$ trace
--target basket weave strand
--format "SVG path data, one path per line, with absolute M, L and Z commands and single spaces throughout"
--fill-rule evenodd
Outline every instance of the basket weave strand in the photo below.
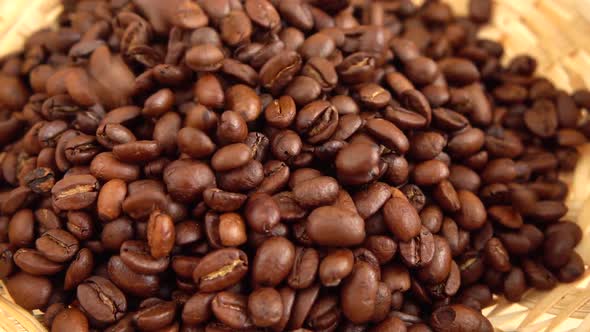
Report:
M 584 88 L 590 88 L 590 60 L 590 0 L 494 0 L 494 14 L 491 22 L 481 30 L 480 36 L 501 42 L 505 49 L 505 62 L 516 55 L 525 53 L 532 54 L 538 61 L 538 72 L 553 81 L 556 86 L 569 92 Z M 499 331 L 567 331 L 590 332 L 590 273 L 586 272 L 584 277 L 574 283 L 562 284 L 547 293 L 529 289 L 518 304 L 511 303 L 500 297 L 496 298 L 494 305 L 483 311 Z M 0 0 L 0 56 L 18 51 L 24 44 L 26 37 L 36 30 L 52 26 L 61 12 L 60 0 Z M 590 144 L 580 148 L 581 158 L 573 174 L 564 174 L 562 178 L 569 184 L 570 190 L 567 201 L 570 210 L 567 217 L 581 226 L 585 235 L 577 250 L 586 262 L 590 261 Z M 15 305 L 0 281 L 0 331 L 45 331 L 36 316 Z M 457 15 L 466 15 L 468 0 L 444 0 L 452 6 Z

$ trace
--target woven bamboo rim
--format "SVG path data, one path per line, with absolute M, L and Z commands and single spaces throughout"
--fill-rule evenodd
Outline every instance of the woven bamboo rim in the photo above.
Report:
M 492 22 L 480 31 L 480 36 L 499 41 L 505 46 L 506 59 L 522 53 L 533 54 L 539 63 L 538 72 L 552 81 L 559 87 L 569 92 L 582 88 L 590 88 L 590 76 L 584 74 L 590 71 L 590 44 L 587 37 L 590 33 L 590 0 L 493 0 L 495 5 Z M 484 313 L 499 331 L 507 332 L 566 331 L 585 332 L 590 331 L 590 271 L 577 282 L 560 285 L 550 292 L 531 290 L 527 292 L 520 303 L 512 304 L 499 296 L 493 306 L 485 309 Z M 33 31 L 53 25 L 62 9 L 59 0 L 0 0 L 0 56 L 17 51 L 22 48 L 24 41 Z M 563 174 L 562 178 L 569 184 L 570 190 L 567 201 L 569 212 L 567 218 L 578 223 L 584 231 L 585 235 L 577 250 L 587 264 L 590 259 L 590 143 L 580 148 L 581 158 L 574 172 L 570 174 Z M 37 320 L 43 316 L 37 311 L 32 313 L 16 306 L 0 280 L 0 331 L 39 332 L 47 330 Z M 466 14 L 468 0 L 444 0 L 452 6 L 458 15 Z

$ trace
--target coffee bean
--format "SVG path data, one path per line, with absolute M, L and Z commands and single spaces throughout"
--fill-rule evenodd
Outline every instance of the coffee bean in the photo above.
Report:
M 59 229 L 52 229 L 42 234 L 35 242 L 36 248 L 47 258 L 55 262 L 61 263 L 70 260 L 75 255 L 79 248 L 79 244 L 77 239 L 73 235 L 66 231 Z
M 406 197 L 400 196 L 394 196 L 386 202 L 383 208 L 385 222 L 390 231 L 398 238 L 402 241 L 409 241 L 420 233 L 420 229 L 421 223 L 420 218 L 416 210 L 408 201 Z
M 107 268 L 109 279 L 122 290 L 136 296 L 145 297 L 154 296 L 157 292 L 160 285 L 160 279 L 158 275 L 149 275 L 137 273 L 130 269 L 122 260 L 119 256 L 112 256 L 109 260 Z
M 252 327 L 253 324 L 252 319 L 247 313 L 248 300 L 245 296 L 229 292 L 219 292 L 214 298 L 211 304 L 213 313 L 218 320 L 230 327 L 236 329 L 243 329 Z
M 293 266 L 295 258 L 295 249 L 292 243 L 283 237 L 271 237 L 264 241 L 259 247 L 254 258 L 253 267 L 253 280 L 262 286 L 276 286 L 287 277 Z M 282 255 L 276 255 L 279 251 Z
M 294 302 L 291 317 L 289 321 L 288 327 L 290 328 L 297 329 L 302 327 L 312 308 L 318 297 L 320 288 L 317 284 L 306 289 L 298 291 Z
M 430 263 L 434 256 L 435 244 L 432 233 L 423 226 L 420 233 L 415 237 L 408 241 L 399 243 L 400 253 L 403 260 L 408 266 L 415 267 L 419 267 L 424 266 Z
M 60 331 L 66 329 L 74 331 L 88 331 L 89 327 L 89 323 L 87 318 L 79 309 L 75 308 L 68 308 L 63 310 L 58 314 L 54 318 L 51 325 L 52 327 L 52 331 Z
M 207 187 L 214 186 L 215 180 L 214 176 L 209 166 L 200 162 L 185 160 L 177 160 L 168 165 L 164 171 L 163 179 L 169 192 L 173 199 L 180 202 L 186 202 L 201 198 L 203 192 Z
M 184 127 L 178 131 L 176 139 L 178 147 L 181 152 L 186 154 L 194 158 L 202 158 L 210 156 L 214 152 L 216 148 L 215 144 L 207 134 L 198 129 L 188 127 Z
M 432 313 L 431 319 L 431 323 L 436 332 L 437 331 L 471 329 L 481 331 L 493 331 L 493 328 L 490 322 L 480 313 L 464 305 L 456 304 L 457 305 L 445 306 L 439 308 Z
M 52 275 L 62 270 L 63 269 L 63 265 L 52 261 L 45 257 L 41 252 L 36 250 L 30 249 L 21 248 L 15 252 L 13 258 L 16 265 L 22 270 L 32 275 Z
M 356 261 L 352 272 L 350 276 L 343 285 L 341 289 L 341 297 L 343 313 L 347 319 L 357 324 L 364 323 L 370 320 L 374 314 L 377 294 L 379 277 L 376 270 L 368 263 L 363 261 Z M 365 291 L 360 291 L 361 286 Z
M 73 175 L 57 182 L 52 189 L 52 194 L 53 202 L 58 208 L 66 210 L 76 210 L 85 208 L 94 203 L 98 195 L 99 184 L 96 178 L 90 175 Z
M 176 309 L 175 302 L 158 301 L 151 305 L 147 305 L 134 314 L 134 320 L 137 326 L 142 329 L 162 329 L 172 323 L 175 317 Z
M 65 275 L 64 282 L 64 290 L 70 290 L 75 288 L 87 278 L 91 276 L 92 271 L 94 267 L 94 258 L 92 252 L 87 248 L 82 248 L 77 254 L 68 268 Z
M 93 319 L 102 323 L 113 323 L 122 317 L 125 313 L 127 309 L 127 300 L 123 293 L 112 283 L 108 280 L 102 277 L 95 276 L 85 280 L 82 284 L 77 287 L 77 298 L 84 311 Z M 100 299 L 105 299 L 104 301 Z
M 183 308 L 182 315 L 182 319 L 184 323 L 189 324 L 198 324 L 203 323 L 209 320 L 213 314 L 211 308 L 211 303 L 216 295 L 216 293 L 204 293 L 200 292 L 193 295 L 185 304 Z
M 283 313 L 283 306 L 281 297 L 278 291 L 272 288 L 259 288 L 259 289 L 250 294 L 248 300 L 248 312 L 255 326 L 266 327 L 278 324 Z
M 280 208 L 270 195 L 263 193 L 257 193 L 249 198 L 248 202 L 246 204 L 244 213 L 249 226 L 259 233 L 268 233 L 280 220 Z
M 287 280 L 290 287 L 294 289 L 303 289 L 312 285 L 315 279 L 319 264 L 319 254 L 315 249 L 311 248 L 297 247 L 296 249 L 294 263 L 290 274 Z
M 187 51 L 185 58 L 186 64 L 192 69 L 196 71 L 216 71 L 221 67 L 224 56 L 221 50 L 217 46 L 210 44 L 203 44 L 201 45 L 194 46 Z
M 308 217 L 308 221 L 306 226 L 307 232 L 311 239 L 316 243 L 321 245 L 342 247 L 358 245 L 365 239 L 364 222 L 361 217 L 356 214 L 336 207 L 328 206 L 316 208 Z
M 53 288 L 50 280 L 44 277 L 30 275 L 24 272 L 19 272 L 7 278 L 6 285 L 7 289 L 16 304 L 28 310 L 32 310 L 36 308 L 43 308 L 48 304 Z
M 218 291 L 234 285 L 242 279 L 248 270 L 248 259 L 244 252 L 237 249 L 231 249 L 221 249 L 211 252 L 200 261 L 193 272 L 193 278 L 199 289 L 206 292 Z

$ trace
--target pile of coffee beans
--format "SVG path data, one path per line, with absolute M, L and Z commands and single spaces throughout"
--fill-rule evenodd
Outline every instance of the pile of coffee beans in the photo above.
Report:
M 590 128 L 582 110 L 590 108 L 590 91 L 566 93 L 535 73 L 536 60 L 525 54 L 503 62 L 503 45 L 477 36 L 478 29 L 491 18 L 491 0 L 470 0 L 469 17 L 457 17 L 444 1 L 430 0 L 419 6 L 408 0 L 373 1 L 325 0 L 67 0 L 59 29 L 36 32 L 27 42 L 23 52 L 0 60 L 0 275 L 18 306 L 44 311 L 43 322 L 51 331 L 329 331 L 356 332 L 493 331 L 480 309 L 491 304 L 493 293 L 518 302 L 528 288 L 551 289 L 559 282 L 571 282 L 584 273 L 584 262 L 574 250 L 583 233 L 575 223 L 565 220 L 567 187 L 557 174 L 573 170 Z

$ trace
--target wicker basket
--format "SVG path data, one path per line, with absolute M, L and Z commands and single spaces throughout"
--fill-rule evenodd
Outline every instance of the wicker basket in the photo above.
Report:
M 481 31 L 481 36 L 500 41 L 505 47 L 507 58 L 522 53 L 532 54 L 539 60 L 539 72 L 551 80 L 562 89 L 572 91 L 581 88 L 590 88 L 590 56 L 590 0 L 494 0 L 494 15 L 491 24 Z M 525 332 L 544 331 L 567 331 L 586 332 L 590 330 L 590 271 L 578 281 L 568 284 L 562 284 L 547 293 L 530 289 L 519 304 L 512 304 L 498 296 L 494 305 L 485 309 L 484 313 L 499 331 L 520 331 Z M 19 50 L 30 33 L 43 27 L 51 26 L 61 11 L 59 0 L 0 0 L 0 56 Z M 590 169 L 590 144 L 580 148 L 581 157 L 576 169 L 572 174 L 563 174 L 563 179 L 569 183 L 571 189 L 566 203 L 570 209 L 568 218 L 578 223 L 584 231 L 585 235 L 577 250 L 586 262 L 590 262 Z M 15 305 L 0 281 L 0 331 L 46 331 L 38 321 L 40 312 L 31 313 Z M 466 14 L 468 0 L 446 0 L 458 14 Z

